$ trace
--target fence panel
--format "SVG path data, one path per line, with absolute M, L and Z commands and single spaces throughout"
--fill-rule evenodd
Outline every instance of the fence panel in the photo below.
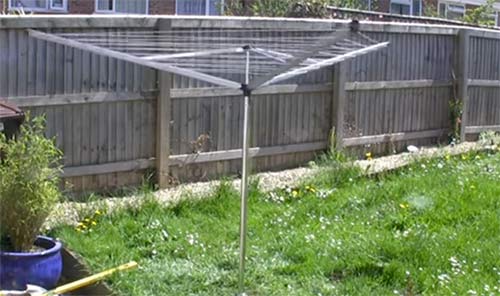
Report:
M 469 98 L 466 110 L 467 114 L 467 120 L 465 129 L 465 133 L 474 136 L 481 132 L 489 130 L 500 131 L 500 36 L 484 36 L 472 32 L 470 37 L 468 94 Z
M 344 132 L 345 137 L 344 146 L 352 146 L 365 147 L 361 150 L 377 153 L 385 153 L 403 149 L 409 144 L 424 145 L 437 141 L 446 136 L 449 126 L 448 113 L 448 101 L 453 98 L 453 73 L 456 56 L 455 49 L 456 36 L 444 34 L 398 33 L 377 32 L 368 33 L 370 37 L 380 40 L 389 40 L 392 44 L 386 49 L 348 62 L 347 83 L 347 98 L 346 102 Z
M 278 24 L 272 20 L 199 19 L 161 18 L 149 16 L 144 18 L 19 18 L 0 17 L 0 96 L 35 114 L 47 115 L 47 135 L 54 137 L 65 154 L 64 175 L 75 191 L 112 188 L 139 184 L 155 165 L 158 135 L 157 100 L 160 94 L 157 71 L 63 46 L 28 38 L 25 28 L 38 28 L 42 30 L 76 32 L 94 31 L 115 32 L 126 30 L 178 30 L 198 28 L 225 31 L 237 28 L 274 28 Z M 337 123 L 338 111 L 333 97 L 341 95 L 343 100 L 343 145 L 350 149 L 383 153 L 404 149 L 407 144 L 426 145 L 444 138 L 449 130 L 449 100 L 458 99 L 453 88 L 463 80 L 455 78 L 462 62 L 458 58 L 458 28 L 392 24 L 362 23 L 362 32 L 372 38 L 392 42 L 388 48 L 344 63 L 346 82 L 343 88 L 333 89 L 337 78 L 331 68 L 315 72 L 254 93 L 251 141 L 254 171 L 283 169 L 306 163 L 329 145 L 329 132 Z M 169 155 L 168 161 L 174 181 L 205 180 L 238 172 L 240 168 L 242 133 L 242 100 L 241 93 L 174 75 L 169 90 L 171 103 Z M 468 133 L 477 133 L 483 130 L 500 128 L 500 34 L 475 29 L 471 34 L 469 62 L 467 124 Z M 327 30 L 340 24 L 335 21 L 289 20 L 278 22 L 281 28 Z M 258 30 L 254 30 L 248 37 L 259 35 Z

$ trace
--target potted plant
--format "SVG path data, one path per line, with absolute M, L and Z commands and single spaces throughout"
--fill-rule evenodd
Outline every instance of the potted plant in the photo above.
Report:
M 28 113 L 25 122 L 21 125 L 19 134 L 11 139 L 0 133 L 0 236 L 1 240 L 0 249 L 0 290 L 24 290 L 27 284 L 32 284 L 46 288 L 51 288 L 55 286 L 60 277 L 62 269 L 61 251 L 61 243 L 51 238 L 38 235 L 44 222 L 59 200 L 61 194 L 59 188 L 62 152 L 57 148 L 53 140 L 44 137 L 45 119 L 41 117 L 30 118 Z

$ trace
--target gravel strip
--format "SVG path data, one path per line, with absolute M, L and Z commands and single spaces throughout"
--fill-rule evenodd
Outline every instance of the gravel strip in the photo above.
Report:
M 490 148 L 475 142 L 468 142 L 457 145 L 443 147 L 421 148 L 417 152 L 409 153 L 404 153 L 382 157 L 371 160 L 358 160 L 353 163 L 358 166 L 368 174 L 372 174 L 395 169 L 406 165 L 418 159 L 442 156 L 447 154 L 456 155 L 475 150 L 482 150 Z M 128 207 L 138 207 L 145 196 L 140 195 L 117 198 L 109 198 L 102 200 L 88 203 L 66 202 L 60 203 L 54 210 L 46 222 L 46 228 L 49 228 L 64 224 L 75 225 L 81 217 L 81 213 L 90 212 L 96 209 L 104 210 L 108 212 Z M 259 173 L 253 176 L 259 179 L 260 188 L 265 192 L 286 186 L 292 186 L 309 177 L 311 177 L 321 169 L 317 167 L 302 167 L 278 172 L 269 172 Z M 163 204 L 168 205 L 175 204 L 185 197 L 196 198 L 201 198 L 213 190 L 221 181 L 212 181 L 208 182 L 188 183 L 153 193 L 153 197 Z M 238 189 L 240 185 L 240 179 L 233 180 L 233 186 Z

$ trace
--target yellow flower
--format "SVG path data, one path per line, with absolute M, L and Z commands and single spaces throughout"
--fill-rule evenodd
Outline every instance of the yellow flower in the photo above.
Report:
M 101 215 L 102 213 L 98 210 L 96 210 L 95 213 L 97 215 Z
M 461 155 L 462 160 L 466 160 L 467 158 L 468 157 L 464 154 Z
M 313 192 L 317 191 L 311 186 L 307 185 L 305 188 L 307 191 Z
M 399 204 L 399 206 L 403 209 L 407 209 L 408 207 L 408 205 L 406 204 Z
M 445 157 L 446 160 L 450 160 L 451 159 L 451 155 L 450 154 L 446 154 Z
M 89 218 L 85 218 L 84 221 L 88 223 L 89 221 L 90 223 L 90 219 Z
M 91 224 L 95 226 L 96 224 L 97 226 L 97 222 L 96 221 L 92 221 Z
M 84 223 L 80 222 L 76 225 L 80 226 L 84 226 Z
M 372 153 L 371 152 L 367 152 L 365 155 L 367 160 L 372 160 Z
M 295 197 L 298 195 L 298 192 L 295 190 L 292 191 L 292 196 Z

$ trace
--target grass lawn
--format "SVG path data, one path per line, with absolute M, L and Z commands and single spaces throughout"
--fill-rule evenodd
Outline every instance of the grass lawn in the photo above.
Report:
M 335 163 L 298 188 L 288 188 L 265 194 L 258 191 L 254 182 L 250 197 L 248 253 L 246 284 L 251 295 L 500 295 L 500 153 L 476 153 L 417 162 L 404 169 L 370 178 L 364 177 L 355 169 L 341 169 Z M 233 295 L 237 288 L 239 222 L 239 194 L 226 184 L 222 184 L 210 197 L 202 201 L 187 201 L 168 209 L 150 201 L 139 210 L 128 210 L 100 216 L 91 231 L 80 232 L 69 226 L 53 230 L 52 235 L 60 238 L 70 248 L 83 256 L 92 270 L 97 271 L 133 260 L 139 261 L 141 269 L 114 276 L 108 281 L 119 295 Z

